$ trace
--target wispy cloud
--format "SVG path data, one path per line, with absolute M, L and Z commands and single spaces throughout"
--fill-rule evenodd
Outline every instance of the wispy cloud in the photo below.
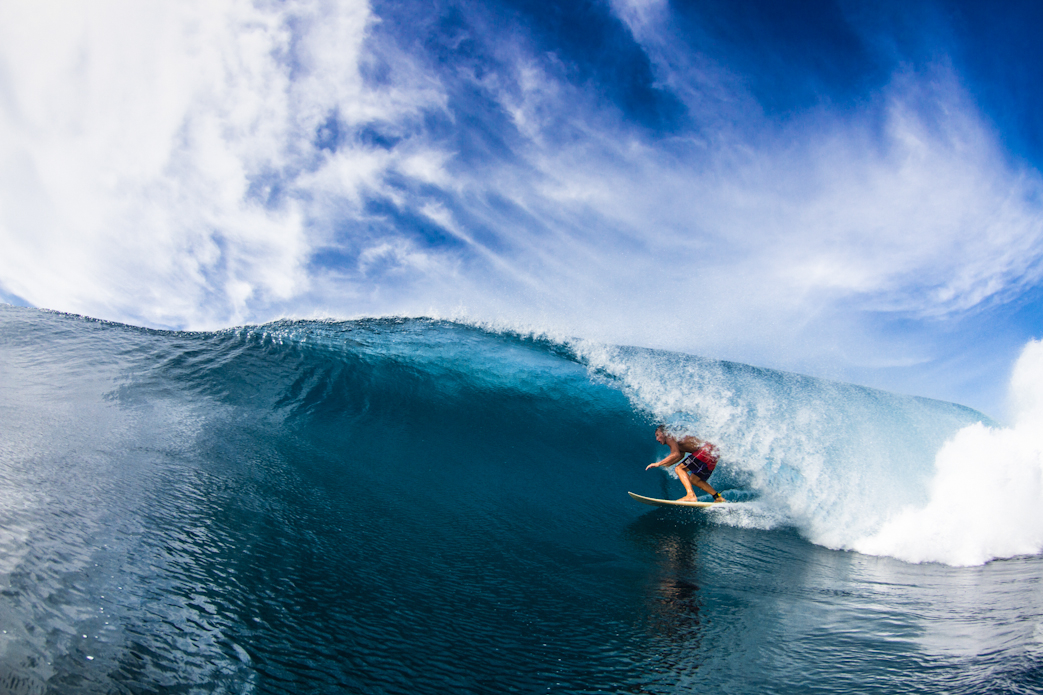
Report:
M 603 75 L 584 61 L 583 47 L 559 45 L 516 12 L 478 5 L 384 6 L 315 0 L 278 4 L 226 2 L 91 3 L 51 12 L 44 2 L 9 2 L 0 7 L 0 278 L 5 292 L 44 306 L 150 325 L 204 327 L 268 319 L 276 315 L 430 313 L 512 321 L 613 341 L 678 348 L 783 367 L 905 365 L 932 360 L 931 345 L 897 338 L 886 316 L 919 330 L 1010 300 L 1039 283 L 1043 266 L 1043 182 L 1034 168 L 1010 156 L 944 56 L 927 63 L 897 63 L 887 78 L 840 106 L 827 99 L 777 116 L 768 112 L 735 62 L 715 53 L 694 19 L 681 24 L 666 2 L 617 2 L 599 20 L 620 47 Z
M 320 141 L 323 130 L 379 120 L 401 124 L 438 100 L 438 94 L 404 78 L 376 89 L 365 84 L 363 46 L 372 18 L 365 4 L 301 3 L 285 7 L 231 1 L 222 3 L 92 3 L 50 12 L 40 3 L 6 3 L 1 11 L 4 108 L 0 136 L 3 161 L 0 276 L 9 290 L 38 305 L 157 325 L 198 326 L 256 320 L 258 306 L 298 296 L 310 286 L 306 265 L 325 231 L 315 220 L 316 204 L 330 188 L 340 204 L 353 205 L 391 169 L 401 165 L 414 174 L 424 166 L 413 157 L 389 157 L 378 148 Z

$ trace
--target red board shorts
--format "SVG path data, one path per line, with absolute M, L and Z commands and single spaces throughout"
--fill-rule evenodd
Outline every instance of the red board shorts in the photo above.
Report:
M 712 473 L 716 465 L 716 460 L 708 461 L 703 460 L 695 454 L 688 453 L 677 466 L 695 475 L 705 482 L 706 482 Z

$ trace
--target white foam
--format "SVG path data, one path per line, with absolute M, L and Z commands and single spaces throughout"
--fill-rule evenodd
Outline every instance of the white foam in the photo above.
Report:
M 763 528 L 787 525 L 796 527 L 812 542 L 835 549 L 866 548 L 861 540 L 875 536 L 889 520 L 928 503 L 932 496 L 931 480 L 939 450 L 968 456 L 969 466 L 976 471 L 988 457 L 990 429 L 980 423 L 984 416 L 958 405 L 898 395 L 851 385 L 680 354 L 573 342 L 573 347 L 595 372 L 617 379 L 636 407 L 661 421 L 718 443 L 723 459 L 714 476 L 714 486 L 752 491 L 762 509 L 752 520 L 740 515 L 721 515 L 722 523 Z M 934 557 L 905 553 L 885 544 L 876 551 L 915 561 L 933 559 L 955 563 L 968 561 L 952 554 Z M 961 480 L 960 502 L 971 500 L 973 484 Z M 1011 552 L 1032 552 L 1032 543 L 1013 546 Z M 958 519 L 950 522 L 957 536 L 961 531 Z M 986 437 L 976 448 L 966 441 Z
M 963 429 L 938 451 L 927 504 L 906 507 L 885 522 L 877 532 L 856 540 L 850 547 L 864 553 L 893 556 L 911 562 L 930 561 L 962 566 L 981 564 L 993 559 L 1037 554 L 1043 551 L 1043 342 L 1033 341 L 1025 347 L 1015 367 L 1011 381 L 1011 397 L 1014 413 L 1014 425 L 1006 428 L 972 425 Z

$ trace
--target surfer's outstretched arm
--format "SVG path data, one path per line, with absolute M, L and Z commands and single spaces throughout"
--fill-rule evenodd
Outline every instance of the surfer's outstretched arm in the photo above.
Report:
M 678 462 L 683 458 L 683 456 L 676 440 L 664 437 L 662 442 L 670 447 L 670 454 L 663 459 L 646 466 L 646 470 L 656 467 L 668 466 Z
M 662 467 L 671 465 L 681 460 L 682 456 L 678 451 L 676 455 L 672 453 L 665 458 L 657 462 L 648 465 L 645 470 L 648 470 L 654 467 Z

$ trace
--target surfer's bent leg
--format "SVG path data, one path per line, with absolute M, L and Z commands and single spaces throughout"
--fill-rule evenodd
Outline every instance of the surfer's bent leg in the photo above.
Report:
M 684 463 L 677 466 L 676 470 L 679 478 L 684 485 L 688 493 L 684 499 L 696 500 L 697 498 L 692 488 L 692 484 L 713 496 L 715 502 L 724 502 L 723 497 L 719 497 L 717 491 L 705 480 L 697 474 L 688 470 Z
M 685 497 L 681 498 L 683 500 L 696 500 L 697 498 L 692 486 L 692 480 L 698 481 L 698 479 L 687 470 L 684 465 L 678 465 L 675 469 L 675 473 L 684 486 L 687 493 Z
M 716 490 L 705 481 L 693 474 L 691 477 L 693 483 L 701 489 L 710 494 L 716 499 L 718 494 Z

